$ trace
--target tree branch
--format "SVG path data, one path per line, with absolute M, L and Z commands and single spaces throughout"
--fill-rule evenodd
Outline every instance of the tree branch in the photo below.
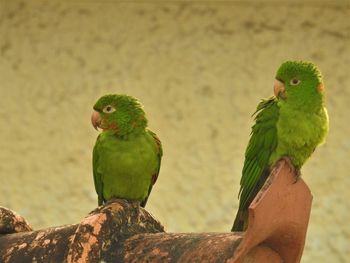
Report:
M 0 208 L 0 262 L 65 262 L 69 263 L 78 262 L 144 262 L 231 262 L 244 263 L 283 262 L 290 263 L 299 262 L 303 250 L 312 197 L 305 183 L 300 178 L 295 184 L 295 176 L 286 162 L 281 160 L 272 173 L 263 188 L 251 204 L 249 212 L 249 224 L 246 233 L 165 233 L 163 226 L 136 202 L 128 202 L 124 200 L 116 199 L 94 210 L 79 224 L 69 225 L 36 231 L 32 231 L 31 227 L 22 218 L 6 208 Z

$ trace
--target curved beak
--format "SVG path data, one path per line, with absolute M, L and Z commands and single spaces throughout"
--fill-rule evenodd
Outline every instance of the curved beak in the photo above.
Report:
M 284 83 L 278 80 L 275 80 L 274 87 L 273 86 L 274 90 L 274 94 L 276 97 L 280 97 L 285 98 L 285 88 Z
M 97 131 L 100 126 L 101 124 L 101 117 L 99 113 L 100 112 L 94 111 L 93 112 L 91 118 L 91 122 L 93 126 Z

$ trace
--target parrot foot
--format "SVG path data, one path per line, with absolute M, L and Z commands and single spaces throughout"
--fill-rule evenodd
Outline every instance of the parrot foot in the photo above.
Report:
M 294 184 L 297 183 L 298 180 L 301 176 L 301 172 L 299 168 L 295 168 L 294 166 L 294 170 L 295 180 Z
M 295 175 L 295 182 L 292 184 L 295 184 L 298 180 L 300 178 L 301 174 L 300 168 L 295 167 L 292 162 L 292 159 L 290 157 L 286 156 L 285 156 L 280 159 L 282 159 L 286 161 L 289 167 L 291 172 Z

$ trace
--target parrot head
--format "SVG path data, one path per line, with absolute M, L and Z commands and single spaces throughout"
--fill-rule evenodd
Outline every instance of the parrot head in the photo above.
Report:
M 135 98 L 127 95 L 111 94 L 100 97 L 93 107 L 94 111 L 91 117 L 91 121 L 93 126 L 96 130 L 99 128 L 112 131 L 119 136 L 124 136 L 129 134 L 135 132 L 141 131 L 145 129 L 147 125 L 147 119 L 146 119 L 142 104 Z
M 274 86 L 274 93 L 277 98 L 285 103 L 292 104 L 299 107 L 312 104 L 321 102 L 322 105 L 324 94 L 323 95 L 324 87 L 321 73 L 317 67 L 313 63 L 300 61 L 285 61 L 279 68 L 276 74 L 276 78 Z

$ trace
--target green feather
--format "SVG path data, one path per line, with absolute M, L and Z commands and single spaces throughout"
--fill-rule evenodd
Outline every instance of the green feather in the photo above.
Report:
M 163 154 L 162 145 L 160 140 L 156 134 L 150 130 L 147 130 L 148 133 L 153 137 L 155 142 L 156 142 L 157 148 L 158 165 L 156 171 L 157 172 L 153 175 L 151 183 L 149 187 L 147 196 L 142 201 L 140 205 L 144 208 L 148 200 L 148 198 L 152 190 L 153 186 L 157 180 L 158 178 L 160 168 L 161 164 L 161 159 Z
M 100 174 L 97 170 L 99 159 L 98 161 L 99 153 L 98 155 L 96 144 L 93 150 L 93 176 L 95 188 L 96 192 L 98 196 L 98 205 L 102 205 L 103 201 L 103 187 L 101 177 L 101 172 Z M 97 139 L 98 142 L 99 140 L 100 134 Z
M 240 207 L 242 209 L 247 209 L 249 202 L 254 191 L 254 187 L 257 183 L 264 169 L 268 166 L 268 162 L 272 152 L 274 150 L 273 145 L 276 145 L 277 136 L 276 125 L 278 118 L 278 110 L 277 101 L 274 97 L 269 99 L 264 100 L 258 105 L 256 113 L 257 115 L 255 119 L 256 120 L 247 149 L 245 157 L 246 161 L 243 170 L 241 182 Z
M 240 199 L 239 210 L 232 231 L 242 231 L 246 220 L 247 215 L 246 211 L 250 203 L 255 196 L 258 190 L 257 187 L 260 181 L 264 181 L 266 175 L 265 171 L 269 164 L 269 160 L 273 151 L 275 150 L 277 143 L 277 129 L 278 113 L 279 109 L 277 105 L 277 99 L 273 97 L 266 100 L 262 100 L 259 104 L 255 113 L 255 123 L 252 128 L 251 137 L 248 144 L 245 155 L 245 163 L 242 172 L 241 183 L 240 181 L 241 186 L 239 194 Z

